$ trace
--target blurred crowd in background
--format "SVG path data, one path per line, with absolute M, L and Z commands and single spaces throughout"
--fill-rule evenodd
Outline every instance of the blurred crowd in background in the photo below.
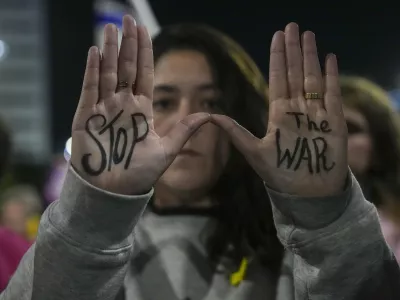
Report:
M 50 77 L 48 65 L 46 58 L 51 50 L 43 46 L 45 39 L 49 37 L 45 32 L 44 16 L 50 13 L 49 8 L 44 1 L 0 0 L 0 170 L 1 174 L 0 189 L 0 291 L 4 288 L 10 276 L 16 268 L 21 257 L 35 240 L 41 215 L 48 205 L 59 197 L 65 173 L 68 166 L 64 156 L 65 144 L 72 119 L 71 111 L 75 106 L 79 89 L 74 87 L 74 92 L 68 92 L 70 81 L 80 82 L 82 78 L 64 78 L 57 81 L 45 80 Z M 351 109 L 347 119 L 349 134 L 349 164 L 363 186 L 367 198 L 377 206 L 381 214 L 382 228 L 389 244 L 400 260 L 400 118 L 397 112 L 400 108 L 400 92 L 394 89 L 389 90 L 379 86 L 366 78 L 349 76 L 342 79 L 342 89 L 345 105 Z M 92 33 L 95 44 L 101 45 L 102 33 L 100 29 L 106 21 L 120 24 L 123 13 L 129 12 L 148 27 L 152 34 L 156 34 L 159 26 L 149 4 L 145 1 L 89 1 L 81 6 L 83 15 L 86 8 L 92 11 Z M 48 102 L 56 95 L 65 94 L 65 97 L 74 97 L 68 107 L 58 106 L 58 112 L 51 116 Z M 62 39 L 69 39 L 69 43 L 79 42 L 84 36 L 74 37 L 76 26 L 71 24 L 71 37 L 54 37 L 58 33 L 53 33 L 53 40 Z M 84 69 L 84 59 L 71 62 L 67 60 L 66 64 L 81 64 L 74 70 Z M 84 50 L 93 40 L 88 40 L 79 48 Z M 53 54 L 66 58 L 69 53 Z M 81 58 L 87 54 L 82 50 Z M 70 15 L 70 19 L 73 23 L 74 17 Z M 51 126 L 53 133 L 48 132 Z M 207 23 L 206 15 L 203 21 Z M 55 93 L 52 89 L 59 89 Z

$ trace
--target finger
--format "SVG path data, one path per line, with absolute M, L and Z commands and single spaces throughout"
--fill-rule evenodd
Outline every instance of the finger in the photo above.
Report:
M 112 24 L 105 25 L 104 36 L 103 53 L 100 66 L 100 99 L 108 99 L 112 98 L 115 93 L 116 88 L 117 84 L 117 75 L 118 53 L 118 32 L 116 26 Z
M 210 121 L 222 128 L 230 137 L 232 142 L 238 150 L 246 156 L 251 155 L 252 151 L 257 148 L 257 144 L 260 140 L 253 135 L 247 130 L 231 118 L 225 115 L 221 115 L 213 114 Z
M 164 136 L 162 140 L 167 158 L 172 162 L 172 161 L 192 135 L 204 124 L 210 120 L 210 115 L 206 113 L 196 113 L 187 116 L 175 125 L 168 135 Z
M 137 95 L 143 95 L 152 101 L 153 95 L 154 68 L 153 55 L 152 44 L 150 36 L 147 31 L 145 27 L 139 26 L 138 29 L 138 72 L 135 86 L 136 86 L 134 93 Z
M 120 90 L 125 91 L 132 93 L 132 85 L 135 83 L 137 70 L 137 59 L 138 37 L 136 24 L 134 19 L 126 14 L 123 19 L 123 33 L 119 55 L 118 62 L 118 81 L 126 83 L 126 88 Z
M 304 66 L 303 64 L 304 72 L 304 91 L 307 93 L 319 93 L 322 97 L 324 88 L 323 84 L 323 80 L 320 63 L 319 62 L 318 53 L 316 43 L 315 36 L 313 32 L 308 31 L 303 34 L 302 41 L 303 46 Z M 316 100 L 307 100 L 310 102 L 323 108 L 323 101 Z
M 339 75 L 337 60 L 336 56 L 333 54 L 329 54 L 326 59 L 326 64 L 325 68 L 326 72 L 325 81 L 325 107 L 328 113 L 331 112 L 338 115 L 342 113 L 342 102 Z
M 285 33 L 285 48 L 287 67 L 290 96 L 294 98 L 302 97 L 304 92 L 303 85 L 303 59 L 300 44 L 299 33 L 299 29 L 297 23 L 291 23 L 286 26 Z
M 82 88 L 80 100 L 77 108 L 82 110 L 87 107 L 91 107 L 95 105 L 99 98 L 99 79 L 100 57 L 100 53 L 97 47 L 94 46 L 89 49 L 86 67 Z
M 285 34 L 281 31 L 279 31 L 274 34 L 271 44 L 270 53 L 269 79 L 269 98 L 270 102 L 274 101 L 278 99 L 284 99 L 288 98 L 288 88 L 286 67 L 285 48 Z

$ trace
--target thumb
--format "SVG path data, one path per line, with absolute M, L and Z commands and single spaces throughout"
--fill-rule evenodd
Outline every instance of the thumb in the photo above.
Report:
M 261 141 L 242 126 L 237 123 L 236 121 L 229 117 L 224 115 L 213 114 L 211 117 L 211 122 L 220 127 L 228 134 L 232 142 L 239 151 L 246 157 L 257 148 L 257 144 Z
M 203 124 L 207 123 L 210 119 L 210 114 L 206 113 L 196 113 L 187 116 L 177 123 L 169 133 L 169 134 L 162 138 L 162 143 L 164 147 L 167 157 L 174 158 L 180 152 L 182 148 L 189 139 Z

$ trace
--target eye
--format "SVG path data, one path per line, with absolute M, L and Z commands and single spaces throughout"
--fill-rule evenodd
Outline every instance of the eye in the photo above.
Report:
M 153 109 L 156 111 L 164 111 L 172 108 L 173 101 L 172 99 L 162 98 L 164 99 L 154 100 L 153 103 Z

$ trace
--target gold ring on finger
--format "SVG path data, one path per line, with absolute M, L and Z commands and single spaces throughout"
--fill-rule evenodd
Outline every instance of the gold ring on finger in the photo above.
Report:
M 323 94 L 321 93 L 311 92 L 313 93 L 305 93 L 305 99 L 310 100 L 319 100 L 323 99 Z

